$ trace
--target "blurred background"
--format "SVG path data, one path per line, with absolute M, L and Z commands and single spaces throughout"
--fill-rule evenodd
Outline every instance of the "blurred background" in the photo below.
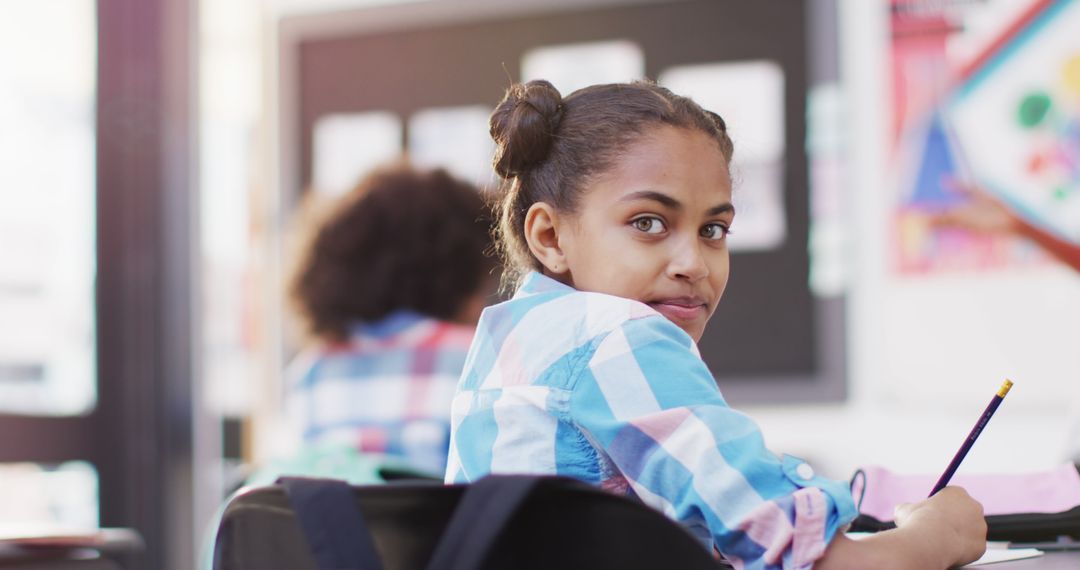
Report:
M 282 414 L 285 367 L 301 348 L 302 336 L 285 302 L 285 276 L 298 208 L 310 196 L 340 197 L 373 168 L 406 154 L 415 166 L 440 166 L 482 189 L 495 186 L 486 118 L 511 81 L 548 78 L 565 94 L 592 83 L 651 78 L 725 116 L 736 144 L 732 282 L 700 348 L 728 400 L 760 421 L 771 450 L 803 456 L 827 475 L 846 480 L 858 465 L 882 465 L 900 472 L 936 473 L 943 469 L 1004 377 L 1017 384 L 962 467 L 972 473 L 1044 470 L 1074 459 L 1080 449 L 1079 275 L 1031 242 L 1006 233 L 976 233 L 933 225 L 932 216 L 969 201 L 943 181 L 975 183 L 1034 225 L 1067 241 L 1080 242 L 1080 1 L 1067 0 L 371 0 L 39 0 L 0 5 L 0 501 L 0 529 L 29 524 L 134 527 L 148 546 L 126 562 L 128 568 L 195 568 L 218 505 L 255 467 L 287 450 Z

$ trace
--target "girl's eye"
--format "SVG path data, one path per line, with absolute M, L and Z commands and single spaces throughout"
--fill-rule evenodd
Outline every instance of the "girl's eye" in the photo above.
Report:
M 700 232 L 701 237 L 711 240 L 720 240 L 725 238 L 730 232 L 729 228 L 723 224 L 715 223 L 704 225 Z
M 663 223 L 658 217 L 648 216 L 635 219 L 630 223 L 634 228 L 642 232 L 650 234 L 657 234 L 661 233 L 666 229 Z

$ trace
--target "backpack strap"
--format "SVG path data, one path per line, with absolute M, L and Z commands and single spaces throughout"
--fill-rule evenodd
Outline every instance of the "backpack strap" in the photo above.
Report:
M 382 564 L 371 535 L 356 504 L 352 488 L 346 482 L 338 480 L 295 477 L 280 477 L 277 481 L 284 489 L 319 569 L 382 570 Z
M 427 570 L 480 570 L 499 536 L 510 521 L 540 484 L 550 480 L 546 477 L 511 475 L 489 475 L 467 487 L 436 548 Z

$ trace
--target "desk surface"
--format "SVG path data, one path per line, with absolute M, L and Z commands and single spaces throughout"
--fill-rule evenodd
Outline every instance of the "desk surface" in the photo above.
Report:
M 115 562 L 102 558 L 81 559 L 77 558 L 33 558 L 18 558 L 7 556 L 0 556 L 0 570 L 121 570 Z
M 1047 552 L 1042 556 L 1026 559 L 997 563 L 984 566 L 978 566 L 974 568 L 986 568 L 990 570 L 1075 570 L 1080 569 L 1080 551 L 1057 551 L 1055 552 Z

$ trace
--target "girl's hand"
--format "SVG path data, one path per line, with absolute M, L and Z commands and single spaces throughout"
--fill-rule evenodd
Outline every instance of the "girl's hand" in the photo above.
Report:
M 981 504 L 976 501 L 961 487 L 946 487 L 933 496 L 920 502 L 900 505 L 895 509 L 895 521 L 898 528 L 916 532 L 926 536 L 926 540 L 939 544 L 939 551 L 946 554 L 948 566 L 962 565 L 978 559 L 985 552 L 987 528 Z
M 969 563 L 979 558 L 985 552 L 987 531 L 982 506 L 959 487 L 947 487 L 930 498 L 916 503 L 898 506 L 895 513 L 896 529 L 876 533 L 860 540 L 854 540 L 842 534 L 833 538 L 823 556 L 814 566 L 815 570 L 864 570 L 868 568 L 887 570 L 940 570 Z

